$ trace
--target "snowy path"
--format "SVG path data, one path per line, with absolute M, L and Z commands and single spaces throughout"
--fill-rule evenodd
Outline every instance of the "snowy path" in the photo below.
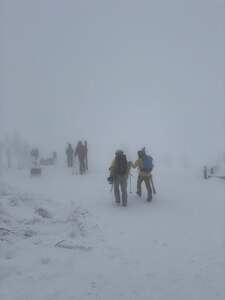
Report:
M 152 203 L 146 203 L 144 198 L 137 198 L 135 194 L 135 184 L 136 178 L 132 179 L 132 194 L 129 194 L 128 207 L 124 208 L 114 204 L 113 193 L 109 193 L 110 187 L 106 182 L 107 172 L 90 172 L 84 176 L 76 175 L 72 176 L 70 171 L 64 168 L 54 169 L 46 168 L 40 178 L 30 178 L 26 171 L 17 171 L 5 172 L 0 179 L 0 236 L 1 240 L 0 265 L 0 300 L 95 300 L 99 299 L 106 300 L 122 299 L 137 300 L 194 300 L 220 300 L 224 298 L 224 181 L 213 178 L 205 182 L 197 172 L 186 170 L 174 170 L 160 169 L 155 177 L 157 193 Z

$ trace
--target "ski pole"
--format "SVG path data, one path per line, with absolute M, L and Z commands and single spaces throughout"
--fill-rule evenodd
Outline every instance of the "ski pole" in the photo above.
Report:
M 131 186 L 131 177 L 134 176 L 130 173 L 129 172 L 130 182 L 130 193 L 132 193 Z
M 156 194 L 155 186 L 154 185 L 153 180 L 151 175 L 150 178 L 150 179 L 153 191 L 153 194 Z

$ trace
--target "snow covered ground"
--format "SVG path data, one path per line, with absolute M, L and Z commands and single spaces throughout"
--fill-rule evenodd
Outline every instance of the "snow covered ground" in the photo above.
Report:
M 224 211 L 225 181 L 217 178 L 203 179 L 202 170 L 166 168 L 158 167 L 154 174 L 154 181 L 157 191 L 151 204 L 145 201 L 146 191 L 143 185 L 144 197 L 139 199 L 135 193 L 137 173 L 133 171 L 131 187 L 128 183 L 128 206 L 124 208 L 114 203 L 114 197 L 106 180 L 109 172 L 93 170 L 82 176 L 77 174 L 72 175 L 71 170 L 64 167 L 44 167 L 42 176 L 31 178 L 28 170 L 10 170 L 4 169 L 0 178 L 0 300 L 148 300 L 225 300 L 224 284 L 225 280 L 224 255 Z

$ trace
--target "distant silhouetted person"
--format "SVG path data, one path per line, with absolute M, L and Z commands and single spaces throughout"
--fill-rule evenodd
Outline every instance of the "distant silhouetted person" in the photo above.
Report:
M 31 157 L 33 161 L 32 160 L 33 165 L 37 165 L 38 164 L 39 150 L 38 148 L 32 148 L 31 152 L 30 153 Z
M 67 160 L 67 166 L 70 167 L 68 168 L 73 167 L 73 157 L 74 151 L 71 145 L 71 144 L 68 143 L 68 146 L 66 150 Z
M 75 151 L 75 158 L 77 154 L 79 160 L 79 164 L 80 174 L 83 174 L 84 173 L 86 168 L 85 165 L 85 161 L 87 153 L 87 148 L 83 144 L 80 140 L 77 144 Z

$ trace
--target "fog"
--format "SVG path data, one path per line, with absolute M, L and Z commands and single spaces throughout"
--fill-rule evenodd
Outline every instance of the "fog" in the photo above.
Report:
M 0 0 L 0 39 L 1 43 L 0 62 L 0 82 L 1 86 L 0 109 L 0 142 L 11 136 L 16 132 L 32 147 L 39 147 L 44 155 L 56 151 L 63 154 L 69 141 L 74 147 L 78 140 L 87 140 L 92 166 L 105 166 L 111 159 L 117 147 L 124 149 L 130 159 L 135 159 L 137 150 L 144 146 L 153 157 L 160 162 L 170 161 L 176 164 L 188 163 L 201 165 L 217 161 L 224 155 L 225 117 L 225 87 L 225 63 L 224 59 L 225 47 L 225 2 L 218 0 L 170 0 L 130 1 L 126 0 L 110 1 L 38 0 L 34 1 L 14 0 L 8 1 Z

